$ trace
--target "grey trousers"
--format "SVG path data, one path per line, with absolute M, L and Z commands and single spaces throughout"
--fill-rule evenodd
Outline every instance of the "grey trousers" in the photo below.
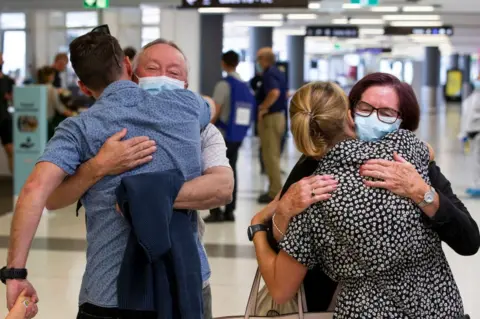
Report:
M 212 294 L 210 285 L 208 285 L 208 286 L 204 288 L 202 292 L 203 300 L 203 312 L 204 310 L 203 317 L 205 319 L 211 319 L 213 318 L 212 309 Z

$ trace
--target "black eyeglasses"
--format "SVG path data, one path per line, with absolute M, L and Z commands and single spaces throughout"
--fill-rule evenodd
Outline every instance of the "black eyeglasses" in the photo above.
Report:
M 395 123 L 400 116 L 402 115 L 397 111 L 391 108 L 377 108 L 363 101 L 358 101 L 355 106 L 355 114 L 362 117 L 369 117 L 375 110 L 379 120 L 384 123 L 391 124 Z

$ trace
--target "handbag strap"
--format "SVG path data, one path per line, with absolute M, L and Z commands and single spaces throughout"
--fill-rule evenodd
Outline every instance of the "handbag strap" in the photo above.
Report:
M 327 216 L 324 216 L 327 223 L 336 236 L 340 241 L 341 244 L 345 246 L 350 254 L 355 260 L 363 269 L 373 280 L 381 290 L 382 290 L 399 306 L 407 317 L 412 319 L 416 317 L 410 309 L 406 308 L 405 304 L 381 281 L 377 280 L 375 275 L 364 261 L 360 257 L 350 245 L 344 237 L 336 232 L 332 222 Z
M 250 316 L 254 314 L 256 307 L 257 299 L 260 286 L 261 276 L 260 270 L 258 267 L 257 269 L 252 286 L 247 304 L 246 310 L 245 313 L 245 319 L 249 319 Z

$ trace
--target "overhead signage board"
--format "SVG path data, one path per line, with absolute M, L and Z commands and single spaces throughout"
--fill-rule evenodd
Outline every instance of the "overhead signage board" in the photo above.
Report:
M 394 36 L 411 35 L 440 35 L 453 36 L 454 32 L 454 28 L 452 26 L 430 27 L 393 27 L 389 26 L 384 28 L 384 35 Z
M 364 6 L 378 6 L 379 4 L 379 0 L 350 0 L 351 5 L 352 4 Z
M 306 36 L 313 37 L 328 37 L 349 38 L 358 38 L 359 34 L 359 28 L 356 26 L 307 26 L 306 31 Z
M 392 48 L 363 48 L 355 50 L 358 55 L 359 54 L 367 53 L 377 55 L 375 54 L 390 53 L 392 52 Z
M 83 0 L 84 8 L 89 9 L 105 9 L 109 7 L 109 0 Z
M 47 86 L 39 85 L 22 86 L 14 87 L 13 98 L 15 110 L 13 124 L 14 148 L 14 195 L 18 196 L 20 191 L 29 175 L 32 171 L 38 159 L 43 153 L 47 140 Z
M 217 8 L 221 7 L 226 8 L 308 8 L 308 0 L 182 0 L 182 8 Z

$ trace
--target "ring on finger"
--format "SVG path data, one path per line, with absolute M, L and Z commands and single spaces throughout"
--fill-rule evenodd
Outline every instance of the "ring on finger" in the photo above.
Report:
M 315 189 L 312 189 L 311 193 L 311 197 L 315 197 L 316 196 L 315 191 Z

